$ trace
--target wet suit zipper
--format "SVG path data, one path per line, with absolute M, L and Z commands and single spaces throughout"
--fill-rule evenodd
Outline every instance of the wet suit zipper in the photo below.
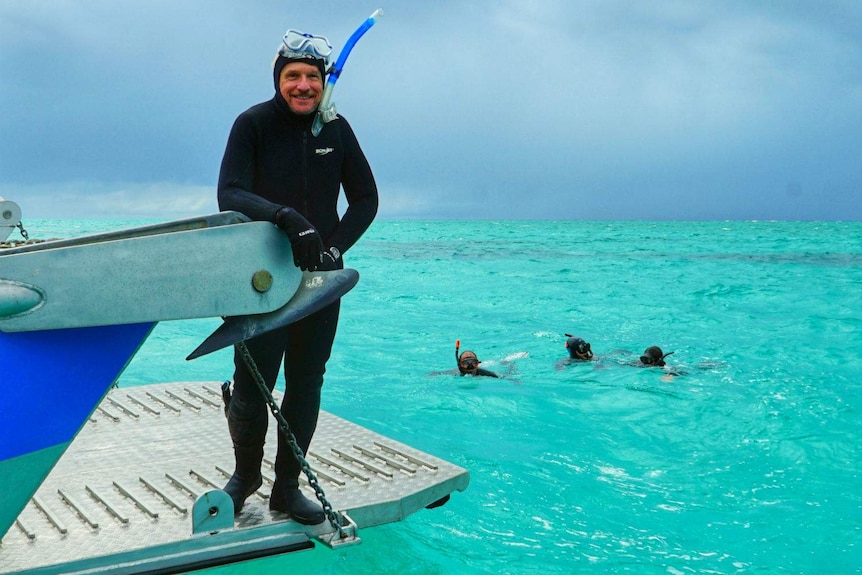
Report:
M 303 171 L 303 210 L 304 214 L 308 219 L 309 215 L 309 193 L 308 170 L 308 132 L 303 129 L 302 138 L 302 149 Z

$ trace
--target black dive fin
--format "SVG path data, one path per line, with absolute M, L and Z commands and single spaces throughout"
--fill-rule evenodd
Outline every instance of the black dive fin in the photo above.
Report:
M 227 317 L 222 325 L 209 336 L 186 359 L 191 360 L 292 323 L 313 313 L 334 302 L 353 288 L 358 283 L 359 273 L 353 269 L 316 272 L 303 272 L 303 277 L 297 290 L 290 300 L 282 307 L 269 313 Z

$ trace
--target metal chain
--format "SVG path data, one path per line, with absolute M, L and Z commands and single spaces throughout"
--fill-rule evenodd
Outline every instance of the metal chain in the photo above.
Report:
M 25 241 L 29 240 L 29 236 L 28 232 L 24 229 L 23 224 L 19 221 L 16 226 L 20 231 L 21 234 Z
M 268 404 L 270 410 L 278 423 L 280 431 L 288 443 L 315 493 L 316 497 L 321 504 L 326 516 L 333 528 L 337 530 L 339 539 L 347 537 L 341 524 L 339 516 L 335 513 L 312 469 L 305 458 L 302 450 L 299 446 L 296 439 L 267 386 L 253 358 L 244 342 L 240 342 L 235 345 Z

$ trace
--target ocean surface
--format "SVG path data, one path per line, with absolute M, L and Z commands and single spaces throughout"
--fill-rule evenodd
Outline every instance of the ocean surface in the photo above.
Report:
M 862 573 L 862 223 L 713 222 L 377 221 L 344 260 L 362 274 L 358 286 L 343 298 L 341 321 L 324 388 L 323 409 L 469 469 L 472 483 L 442 508 L 421 511 L 401 522 L 361 531 L 362 545 L 334 551 L 320 545 L 313 551 L 212 570 L 207 574 L 317 573 L 321 574 L 654 573 L 763 574 Z M 183 360 L 221 321 L 210 319 L 160 323 L 119 380 L 125 386 L 179 380 L 221 381 L 232 376 L 230 350 L 189 362 Z M 139 220 L 24 220 L 31 238 L 67 237 L 151 223 Z M 455 341 L 477 353 L 484 367 L 504 376 L 499 379 L 432 374 L 455 368 Z M 566 364 L 565 332 L 587 339 L 598 357 L 591 363 Z M 633 367 L 630 363 L 651 344 L 672 352 L 666 369 Z

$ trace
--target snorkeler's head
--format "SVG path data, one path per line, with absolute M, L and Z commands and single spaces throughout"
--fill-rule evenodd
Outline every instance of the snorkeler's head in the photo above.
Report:
M 325 37 L 305 33 L 290 29 L 286 32 L 278 49 L 273 64 L 273 72 L 276 91 L 279 91 L 279 80 L 282 69 L 288 64 L 294 62 L 304 62 L 317 67 L 322 77 L 325 81 L 327 69 L 329 66 L 332 47 Z
M 477 372 L 480 361 L 474 352 L 466 349 L 458 358 L 458 368 L 461 374 L 474 374 Z
M 592 359 L 593 355 L 590 344 L 581 338 L 569 334 L 565 334 L 568 338 L 565 344 L 569 354 L 570 358 L 580 360 L 587 360 Z
M 664 358 L 674 353 L 673 351 L 666 354 L 663 353 L 660 347 L 656 346 L 651 346 L 646 349 L 640 359 L 641 363 L 645 365 L 656 366 L 662 367 L 666 365 Z

